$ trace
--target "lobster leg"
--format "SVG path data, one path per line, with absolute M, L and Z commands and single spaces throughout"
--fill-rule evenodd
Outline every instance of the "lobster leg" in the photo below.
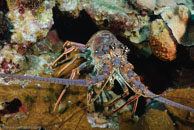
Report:
M 107 85 L 107 84 L 110 80 L 111 77 L 109 76 L 110 74 L 110 69 L 107 64 L 105 64 L 103 70 L 104 75 L 104 79 L 106 80 L 103 85 L 104 86 L 100 87 L 100 89 L 95 91 L 95 95 L 96 94 L 94 98 L 92 98 L 93 91 L 88 92 L 88 96 L 87 94 L 88 101 L 87 105 L 89 105 L 94 102 L 96 101 L 96 100 L 102 92 Z M 97 87 L 99 87 L 98 85 Z
M 53 69 L 55 65 L 64 55 L 65 55 L 71 52 L 76 48 L 74 47 L 73 47 L 69 48 L 69 49 L 64 51 L 52 64 L 53 65 L 51 65 Z
M 132 116 L 136 115 L 135 114 L 138 102 L 140 95 L 139 96 L 139 97 L 136 98 L 135 102 L 132 113 Z
M 110 79 L 107 79 L 102 88 L 95 93 L 97 93 L 93 99 L 91 99 L 92 92 L 89 92 L 89 93 L 88 97 L 89 95 L 88 100 L 89 98 L 88 105 L 89 105 L 94 102 L 95 102 L 95 101 L 99 96 L 102 92 L 103 90 L 106 86 L 109 80 Z
M 79 49 L 83 48 L 82 49 L 86 48 L 86 45 L 79 43 L 70 41 L 66 41 L 63 46 L 65 50 L 66 45 L 67 46 L 75 46 L 81 48 Z
M 127 87 L 126 83 L 125 83 L 120 75 L 119 74 L 116 78 L 116 79 L 119 83 L 120 84 L 123 91 L 126 95 L 129 95 L 128 87 Z
M 73 62 L 77 59 L 81 57 L 84 57 L 86 55 L 82 54 L 78 54 L 74 56 L 72 60 L 63 67 L 58 73 L 59 75 L 68 67 L 72 64 L 73 64 Z
M 106 113 L 107 116 L 108 116 L 115 113 L 127 105 L 135 101 L 137 102 L 139 97 L 141 96 L 137 94 L 132 96 L 123 105 L 118 108 L 115 109 L 111 111 Z M 137 105 L 136 105 L 135 108 L 136 109 L 136 107 Z M 133 110 L 135 112 L 135 110 Z M 135 103 L 136 104 L 136 103 Z
M 116 98 L 110 103 L 104 106 L 106 107 L 114 105 L 115 103 L 129 95 L 128 87 L 126 85 L 118 75 L 116 78 L 119 83 L 121 86 L 124 93 L 120 96 Z
M 110 104 L 106 105 L 106 107 L 113 105 L 120 100 L 124 98 L 129 95 L 128 87 L 126 86 L 130 84 L 125 85 L 127 84 L 125 82 L 124 80 L 121 76 L 120 72 L 118 72 L 119 74 L 116 78 L 119 83 L 121 86 L 124 92 L 122 95 L 113 100 Z M 132 102 L 135 101 L 134 107 L 133 110 L 132 115 L 134 115 L 137 107 L 139 97 L 141 96 L 137 94 L 128 99 L 128 101 L 120 107 L 116 109 L 111 112 L 112 114 L 116 112 L 122 108 L 126 105 L 127 105 Z
M 122 95 L 117 97 L 112 101 L 110 102 L 112 103 L 105 104 L 104 107 L 108 107 L 113 105 L 119 101 L 120 100 L 126 97 L 126 95 L 127 97 L 129 93 L 123 93 Z
M 67 88 L 64 88 L 59 97 L 54 107 L 54 111 L 55 111 L 61 100 L 65 93 L 67 89 L 69 86 L 68 84 L 67 87 Z M 76 75 L 76 72 L 74 70 L 71 74 L 70 79 L 74 79 Z
M 85 51 L 86 50 L 86 46 L 83 44 L 78 43 L 74 42 L 66 41 L 63 46 L 64 47 L 64 51 L 63 54 L 62 54 L 53 62 L 52 67 L 54 67 L 57 62 L 64 56 L 73 51 L 80 50 L 81 51 Z M 72 46 L 68 49 L 66 49 L 66 46 Z
M 83 63 L 78 67 L 74 69 L 73 69 L 71 74 L 70 79 L 74 79 L 77 73 L 79 75 L 80 70 L 81 70 L 88 66 L 88 62 L 85 62 Z M 69 86 L 68 84 L 66 87 L 67 88 L 64 88 L 59 97 L 55 105 L 54 110 L 55 112 L 56 108 L 60 102 L 66 91 Z

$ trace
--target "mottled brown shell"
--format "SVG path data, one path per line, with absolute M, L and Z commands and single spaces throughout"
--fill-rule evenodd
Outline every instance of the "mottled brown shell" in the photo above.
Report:
M 175 59 L 176 57 L 176 46 L 173 40 L 167 27 L 163 21 L 164 20 L 158 19 L 156 21 L 152 22 L 150 30 L 150 41 L 149 43 L 151 48 L 154 55 L 160 59 L 166 61 L 171 61 Z

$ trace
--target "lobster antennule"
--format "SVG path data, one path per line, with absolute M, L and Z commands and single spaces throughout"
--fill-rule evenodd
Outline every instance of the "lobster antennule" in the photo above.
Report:
M 154 100 L 157 100 L 166 104 L 179 108 L 184 110 L 189 111 L 193 113 L 194 113 L 194 109 L 192 108 L 181 104 L 168 99 L 157 95 L 151 92 L 152 91 L 147 91 L 147 94 L 152 97 L 153 97 Z

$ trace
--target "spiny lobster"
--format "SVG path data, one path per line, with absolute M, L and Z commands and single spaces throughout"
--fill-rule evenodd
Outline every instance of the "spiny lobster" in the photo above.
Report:
M 88 105 L 94 102 L 99 96 L 108 83 L 112 88 L 114 85 L 114 80 L 117 80 L 121 86 L 124 93 L 119 97 L 113 100 L 109 105 L 113 104 L 119 100 L 129 95 L 129 88 L 136 94 L 130 97 L 123 105 L 118 108 L 113 110 L 111 113 L 113 113 L 119 110 L 123 107 L 131 102 L 135 101 L 135 105 L 133 110 L 133 114 L 137 106 L 137 103 L 140 96 L 153 98 L 154 99 L 169 105 L 182 109 L 192 112 L 194 112 L 194 109 L 186 106 L 167 99 L 155 94 L 148 90 L 146 86 L 141 82 L 139 77 L 133 70 L 134 68 L 132 64 L 127 61 L 127 53 L 129 49 L 116 39 L 116 38 L 111 32 L 103 30 L 98 32 L 92 36 L 86 45 L 69 41 L 64 44 L 65 50 L 63 54 L 53 63 L 53 67 L 57 63 L 59 59 L 65 55 L 73 51 L 78 51 L 79 53 L 75 55 L 75 56 L 61 71 L 61 72 L 74 62 L 77 58 L 84 57 L 87 61 L 83 63 L 78 67 L 73 70 L 70 79 L 50 78 L 38 77 L 26 76 L 10 74 L 6 74 L 0 73 L 0 77 L 7 77 L 20 79 L 27 80 L 31 80 L 47 82 L 61 84 L 79 86 L 88 86 L 88 90 L 89 90 L 87 98 L 88 98 Z M 90 78 L 84 79 L 74 79 L 76 74 L 79 74 L 79 71 L 89 66 L 93 66 L 92 74 L 90 74 Z M 57 106 L 66 89 L 62 93 L 55 107 Z M 98 91 L 92 91 L 97 87 Z

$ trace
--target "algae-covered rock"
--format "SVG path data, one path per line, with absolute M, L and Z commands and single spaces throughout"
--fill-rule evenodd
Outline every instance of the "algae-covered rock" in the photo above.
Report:
M 38 2 L 38 0 L 26 1 L 19 0 L 15 1 L 11 0 L 7 0 L 9 11 L 7 15 L 9 19 L 10 18 L 12 23 L 14 27 L 13 31 L 13 35 L 11 37 L 11 42 L 14 43 L 34 43 L 38 40 L 40 40 L 44 38 L 47 34 L 52 25 L 54 24 L 53 17 L 52 9 L 55 5 L 55 1 L 53 0 L 42 0 Z
M 178 6 L 177 7 L 166 10 L 163 12 L 162 12 L 161 16 L 171 30 L 173 34 L 173 35 L 177 41 L 178 43 L 182 44 L 181 41 L 181 39 L 185 33 L 187 28 L 187 23 L 189 19 L 189 10 L 186 6 L 182 5 Z
M 149 34 L 149 18 L 147 15 L 143 16 L 139 14 L 136 10 L 132 9 L 131 5 L 125 0 L 83 0 L 85 1 L 77 0 L 67 0 L 69 1 L 63 0 L 57 0 L 59 8 L 62 12 L 65 12 L 75 17 L 78 17 L 80 12 L 82 10 L 86 11 L 91 18 L 99 27 L 99 28 L 108 29 L 115 33 L 125 37 L 130 40 L 130 41 L 135 43 L 139 43 L 143 41 L 148 38 Z
M 126 112 L 122 112 L 119 116 L 119 130 L 136 130 L 136 126 L 135 126 L 137 122 L 138 121 L 134 118 L 131 118 L 132 114 L 132 112 L 128 111 L 124 111 Z
M 173 122 L 167 113 L 168 112 L 163 111 L 150 109 L 150 110 L 143 115 L 138 122 L 136 126 L 137 129 L 140 130 L 154 130 L 152 129 L 159 130 L 173 130 L 175 129 L 174 126 Z
M 150 32 L 150 40 L 149 44 L 152 50 L 153 54 L 159 58 L 160 59 L 166 61 L 171 61 L 175 59 L 176 57 L 176 46 L 174 41 L 170 34 L 170 33 L 167 26 L 166 26 L 164 21 L 162 19 L 158 19 L 154 21 L 153 21 L 151 25 Z
M 26 60 L 25 56 L 20 53 L 19 54 L 20 47 L 23 45 L 12 45 L 8 44 L 4 46 L 0 51 L 0 71 L 4 73 L 15 73 L 22 70 L 26 68 L 27 64 L 26 65 Z

